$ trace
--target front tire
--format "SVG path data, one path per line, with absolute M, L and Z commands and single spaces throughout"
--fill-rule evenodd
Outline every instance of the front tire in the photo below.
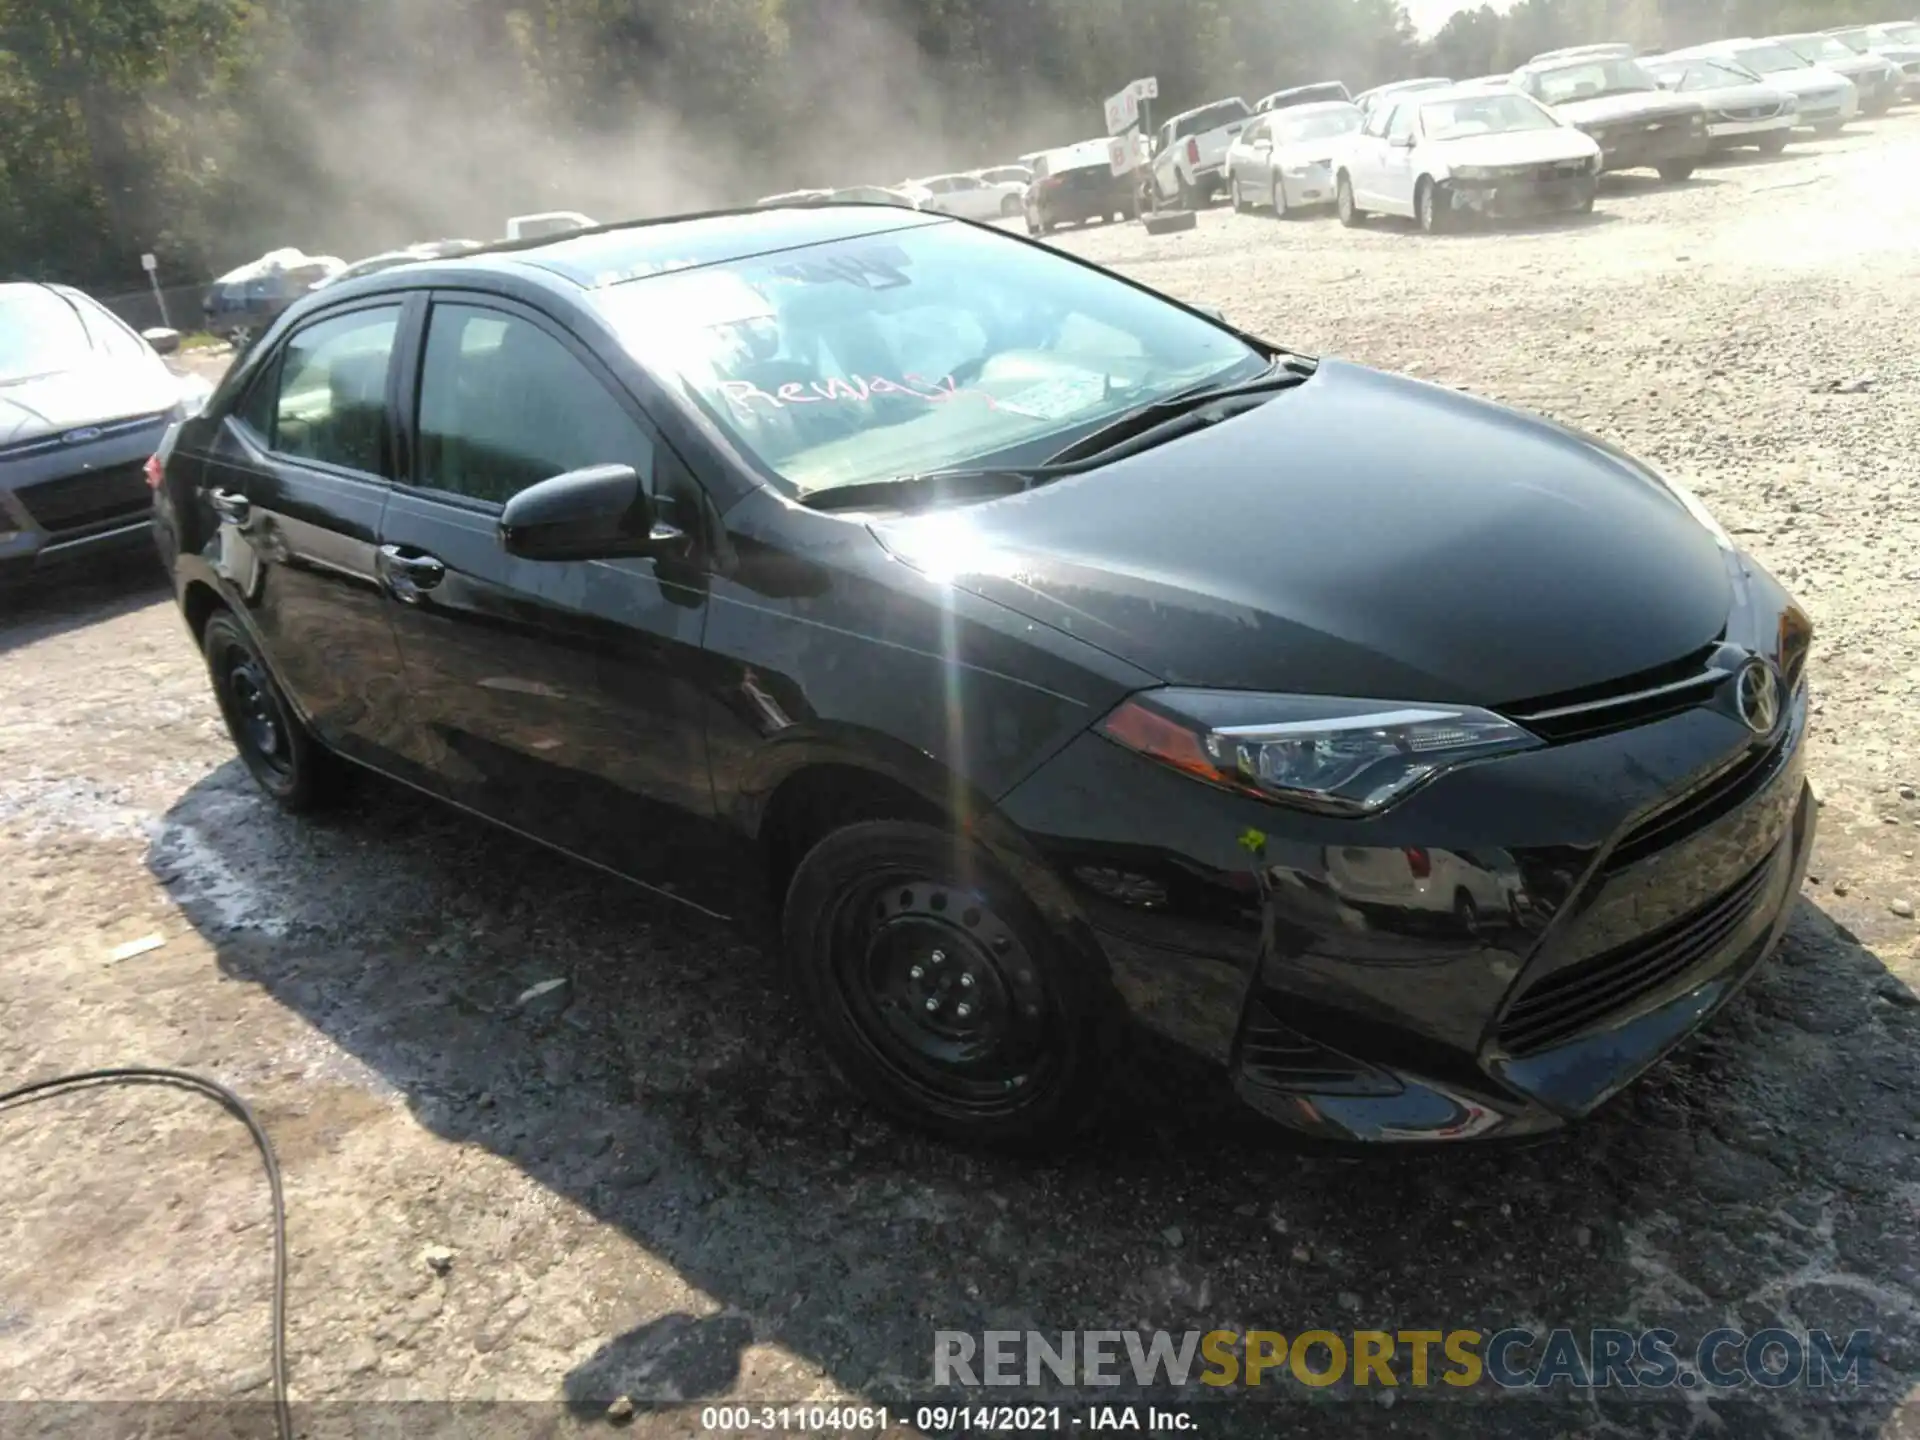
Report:
M 1669 183 L 1683 183 L 1691 178 L 1697 167 L 1697 163 L 1693 161 L 1666 161 L 1656 166 L 1657 172 L 1662 180 Z
M 1272 207 L 1276 219 L 1283 220 L 1290 218 L 1289 204 L 1282 175 L 1276 170 L 1271 175 L 1273 200 Z
M 336 797 L 341 777 L 339 762 L 301 724 L 248 633 L 230 612 L 222 610 L 209 618 L 202 638 L 203 652 L 223 719 L 243 763 L 263 790 L 289 813 L 304 813 L 321 807 Z
M 1790 142 L 1790 132 L 1784 130 L 1764 136 L 1758 143 L 1758 150 L 1765 155 L 1778 155 L 1784 152 Z
M 1416 218 L 1422 232 L 1429 235 L 1441 234 L 1447 230 L 1451 219 L 1450 195 L 1431 179 L 1422 178 L 1417 187 L 1415 201 Z
M 1228 183 L 1232 211 L 1238 214 L 1246 214 L 1251 207 L 1244 197 L 1243 190 L 1237 177 L 1230 177 Z
M 916 822 L 878 821 L 852 825 L 829 834 L 802 859 L 789 886 L 782 914 L 783 961 L 792 987 L 817 1027 L 834 1070 L 870 1102 L 908 1124 L 962 1143 L 1029 1150 L 1057 1146 L 1081 1130 L 1098 1112 L 1116 1011 L 1109 985 L 1091 958 L 1062 943 L 1044 924 L 1029 901 L 977 846 L 948 832 Z
M 1336 209 L 1341 224 L 1348 228 L 1358 228 L 1365 225 L 1366 215 L 1357 207 L 1350 177 L 1346 172 L 1340 172 L 1336 184 Z
M 1009 195 L 1002 200 L 1001 213 L 1004 218 L 1010 218 L 1022 213 L 1022 203 L 1016 197 Z

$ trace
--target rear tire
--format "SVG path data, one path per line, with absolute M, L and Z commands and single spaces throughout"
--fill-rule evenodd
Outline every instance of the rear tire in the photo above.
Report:
M 317 741 L 298 718 L 250 636 L 232 613 L 221 609 L 210 616 L 203 634 L 202 647 L 221 714 L 241 759 L 262 789 L 288 812 L 298 814 L 318 809 L 336 799 L 344 777 L 342 764 Z
M 1336 207 L 1340 223 L 1347 228 L 1359 228 L 1365 225 L 1367 216 L 1357 207 L 1350 178 L 1346 172 L 1340 172 L 1336 182 Z
M 867 1100 L 906 1123 L 961 1143 L 1030 1150 L 1058 1147 L 1098 1114 L 1118 1012 L 1111 987 L 1093 958 L 1059 941 L 1024 895 L 977 846 L 949 832 L 916 822 L 878 821 L 853 824 L 827 835 L 800 861 L 786 895 L 782 917 L 783 963 L 795 993 L 815 1024 L 833 1069 Z
M 1697 161 L 1667 161 L 1656 166 L 1657 172 L 1662 180 L 1669 183 L 1683 183 L 1691 178 L 1697 167 Z

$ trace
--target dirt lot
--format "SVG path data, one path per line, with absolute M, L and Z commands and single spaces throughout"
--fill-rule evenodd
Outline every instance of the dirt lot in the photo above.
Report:
M 299 1401 L 542 1401 L 486 1414 L 520 1433 L 595 1427 L 609 1396 L 641 1401 L 640 1431 L 695 1431 L 699 1416 L 647 1413 L 649 1400 L 925 1392 L 935 1329 L 1617 1326 L 1874 1328 L 1870 1395 L 1843 1408 L 1795 1393 L 1749 1408 L 1698 1397 L 1671 1406 L 1358 1400 L 1289 1412 L 1284 1425 L 1424 1433 L 1904 1435 L 1899 1406 L 1920 1375 L 1920 980 L 1912 902 L 1920 901 L 1920 515 L 1920 365 L 1912 343 L 1920 291 L 1920 115 L 1902 115 L 1770 161 L 1723 165 L 1676 189 L 1612 179 L 1591 222 L 1427 240 L 1400 227 L 1206 213 L 1197 232 L 1153 240 L 1134 227 L 1065 233 L 1058 242 L 1229 314 L 1248 329 L 1536 408 L 1625 444 L 1690 482 L 1813 612 L 1822 838 L 1787 945 L 1745 996 L 1674 1060 L 1579 1131 L 1529 1151 L 1350 1164 L 1289 1155 L 1234 1118 L 1200 1123 L 1153 1074 L 1132 1075 L 1102 1144 L 1040 1170 L 951 1152 L 894 1131 L 832 1089 L 753 948 L 595 875 L 380 786 L 325 824 L 290 823 L 260 800 L 233 759 L 185 632 L 144 565 L 17 604 L 0 631 L 0 1065 L 8 1080 L 133 1061 L 189 1066 L 225 1079 L 258 1106 L 286 1165 L 292 1249 L 290 1351 Z M 0 1399 L 194 1399 L 265 1395 L 269 1271 L 266 1193 L 242 1130 L 200 1100 L 116 1091 L 0 1115 Z M 1281 1417 L 1213 1412 L 1209 1433 L 1279 1433 Z M 512 1008 L 527 986 L 560 976 L 571 1005 Z

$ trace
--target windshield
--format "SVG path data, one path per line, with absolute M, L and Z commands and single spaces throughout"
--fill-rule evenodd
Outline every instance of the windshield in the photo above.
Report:
M 1661 79 L 1677 82 L 1679 90 L 1688 91 L 1747 86 L 1754 84 L 1754 76 L 1724 62 L 1707 60 L 1695 60 L 1683 62 L 1673 62 L 1647 67 Z
M 1733 53 L 1738 63 L 1759 74 L 1777 73 L 1806 67 L 1806 62 L 1792 51 L 1783 46 L 1771 43 L 1741 47 Z
M 1517 93 L 1489 93 L 1431 102 L 1421 106 L 1422 125 L 1426 138 L 1437 141 L 1453 140 L 1471 136 L 1557 128 L 1558 124 L 1554 117 L 1526 97 Z
M 633 355 L 701 410 L 743 451 L 794 488 L 806 492 L 959 466 L 1032 462 L 1125 410 L 1202 383 L 1235 380 L 1263 372 L 1268 359 L 1222 327 L 1108 275 L 1050 252 L 968 226 L 936 224 L 782 251 L 609 287 L 598 294 L 604 314 Z
M 1650 91 L 1658 88 L 1657 82 L 1638 61 L 1622 58 L 1607 58 L 1538 72 L 1531 77 L 1529 91 L 1546 104 L 1555 105 L 1612 95 Z
M 1358 108 L 1349 110 L 1329 111 L 1286 118 L 1275 122 L 1271 130 L 1276 145 L 1290 145 L 1343 136 L 1357 131 L 1363 119 Z
M 89 332 L 74 307 L 57 293 L 37 286 L 0 287 L 0 384 L 77 368 L 95 358 Z
M 1781 43 L 1809 62 L 1829 60 L 1852 61 L 1857 57 L 1854 52 L 1830 35 L 1798 37 Z
M 1175 139 L 1204 133 L 1248 118 L 1251 112 L 1244 100 L 1237 98 L 1209 106 L 1178 121 L 1175 128 Z

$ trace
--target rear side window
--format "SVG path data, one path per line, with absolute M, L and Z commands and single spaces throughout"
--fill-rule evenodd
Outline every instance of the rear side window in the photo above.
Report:
M 276 453 L 379 476 L 391 476 L 386 398 L 388 374 L 399 323 L 400 306 L 392 305 L 350 312 L 319 321 L 293 334 L 280 355 L 270 444 Z
M 566 346 L 535 324 L 509 313 L 473 306 L 438 303 L 431 312 L 419 398 L 420 485 L 489 503 L 502 503 L 530 485 L 569 471 L 604 464 L 632 465 L 651 490 L 653 467 L 653 441 L 607 388 Z

